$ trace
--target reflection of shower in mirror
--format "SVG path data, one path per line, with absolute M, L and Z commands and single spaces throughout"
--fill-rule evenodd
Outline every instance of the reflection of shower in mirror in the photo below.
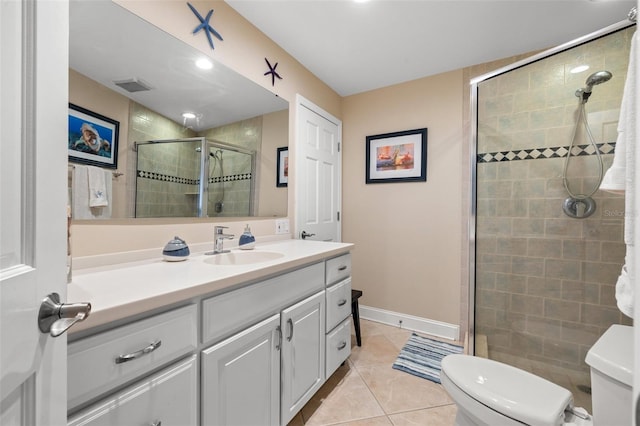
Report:
M 253 207 L 255 168 L 255 151 L 203 137 L 192 138 L 148 141 L 134 143 L 137 154 L 135 197 L 135 217 L 218 217 L 249 216 L 254 214 Z

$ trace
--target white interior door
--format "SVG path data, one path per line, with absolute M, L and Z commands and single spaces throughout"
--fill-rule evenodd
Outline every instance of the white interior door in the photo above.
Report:
M 297 134 L 294 177 L 296 200 L 295 234 L 297 238 L 327 241 L 341 241 L 341 148 L 342 122 L 301 96 L 297 95 Z
M 41 302 L 49 293 L 57 292 L 64 298 L 66 294 L 66 161 L 68 78 L 68 6 L 65 0 L 47 1 L 29 1 L 1 0 L 0 6 L 0 204 L 0 425 L 66 425 L 66 335 L 56 338 L 39 331 L 37 318 Z

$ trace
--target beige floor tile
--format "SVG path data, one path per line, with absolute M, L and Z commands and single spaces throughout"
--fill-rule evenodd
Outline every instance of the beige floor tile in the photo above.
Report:
M 450 426 L 454 425 L 457 411 L 456 406 L 452 404 L 433 408 L 413 411 L 390 415 L 389 418 L 394 426 Z
M 394 343 L 385 336 L 377 333 L 377 335 L 362 336 L 362 347 L 352 346 L 352 352 L 350 358 L 351 361 L 355 366 L 377 364 L 392 364 L 396 359 L 399 353 L 399 350 Z
M 392 368 L 392 364 L 384 365 L 360 365 L 356 364 L 356 368 L 364 381 L 382 407 L 385 413 L 389 414 L 418 409 L 434 407 L 453 403 L 451 399 L 441 385 Z
M 380 417 L 370 418 L 356 421 L 336 424 L 336 426 L 393 426 L 391 420 L 386 416 L 382 416 Z
M 327 425 L 375 417 L 384 416 L 384 412 L 365 383 L 357 372 L 346 364 L 336 373 L 345 375 L 337 380 L 332 377 L 318 393 L 302 410 L 302 415 L 306 425 L 311 426 Z

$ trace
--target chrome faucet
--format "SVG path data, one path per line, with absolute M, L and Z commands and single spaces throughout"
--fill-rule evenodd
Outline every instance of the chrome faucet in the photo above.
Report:
M 223 245 L 223 241 L 226 239 L 233 239 L 235 235 L 231 234 L 225 234 L 223 230 L 229 228 L 225 226 L 214 226 L 214 247 L 213 251 L 204 253 L 207 255 L 212 255 L 231 252 L 228 250 L 224 250 Z

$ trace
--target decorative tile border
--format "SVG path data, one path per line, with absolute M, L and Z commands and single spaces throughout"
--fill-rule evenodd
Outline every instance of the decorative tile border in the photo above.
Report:
M 483 153 L 477 154 L 477 163 L 486 163 L 512 161 L 535 159 L 562 158 L 567 156 L 568 150 L 564 145 L 560 147 L 534 148 L 510 151 L 503 151 Z M 585 145 L 575 145 L 572 150 L 571 155 L 578 156 L 595 155 L 595 150 L 590 143 Z M 613 154 L 615 150 L 615 142 L 596 143 L 600 154 Z
M 160 173 L 137 170 L 136 175 L 138 177 L 153 180 L 182 184 L 193 185 L 198 185 L 200 181 L 197 179 L 192 179 L 181 177 L 162 174 Z M 243 173 L 241 174 L 231 175 L 219 177 L 213 177 L 209 178 L 209 183 L 231 182 L 234 181 L 251 180 L 252 176 L 252 173 Z
M 138 177 L 153 180 L 175 183 L 193 185 L 197 185 L 199 181 L 198 179 L 191 179 L 182 177 L 167 175 L 155 172 L 150 172 L 141 170 L 137 170 L 136 175 Z

